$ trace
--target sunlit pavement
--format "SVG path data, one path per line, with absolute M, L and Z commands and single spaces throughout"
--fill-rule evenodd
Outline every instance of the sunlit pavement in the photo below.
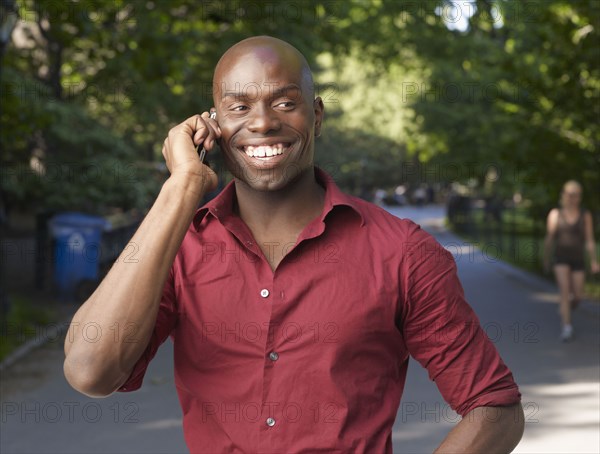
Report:
M 515 452 L 526 453 L 600 453 L 600 317 L 597 304 L 586 303 L 573 315 L 577 338 L 570 344 L 560 344 L 559 339 L 556 290 L 551 283 L 508 266 L 489 254 L 483 254 L 469 244 L 445 231 L 443 227 L 444 210 L 440 207 L 407 208 L 389 208 L 394 215 L 412 219 L 434 234 L 455 256 L 466 294 L 488 335 L 492 339 L 520 385 L 527 422 L 525 436 Z M 0 447 L 1 453 L 186 453 L 181 426 L 181 412 L 174 387 L 171 342 L 166 342 L 150 366 L 142 390 L 132 393 L 120 393 L 105 399 L 96 400 L 85 398 L 69 388 L 62 375 L 62 340 L 58 339 L 35 352 L 2 375 Z M 445 403 L 423 369 L 416 362 L 411 362 L 406 387 L 393 432 L 394 453 L 430 453 L 459 419 Z
M 480 250 L 443 229 L 444 208 L 435 206 L 422 208 L 410 207 L 393 207 L 388 210 L 399 217 L 411 219 L 435 235 L 439 242 L 454 254 L 467 298 L 479 317 L 482 325 L 511 369 L 520 387 L 526 420 L 525 435 L 515 451 L 521 453 L 600 453 L 600 311 L 597 303 L 586 302 L 574 313 L 573 321 L 577 336 L 572 343 L 564 344 L 558 341 L 559 334 L 556 287 L 549 281 L 520 271 L 496 259 L 496 254 L 484 254 L 485 244 L 480 244 Z M 393 433 L 394 452 L 417 453 L 432 451 L 459 418 L 445 403 L 424 370 L 414 360 L 410 366 L 405 390 Z

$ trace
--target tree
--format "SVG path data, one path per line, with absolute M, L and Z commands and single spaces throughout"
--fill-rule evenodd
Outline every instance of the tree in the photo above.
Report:
M 521 2 L 514 0 L 449 2 L 445 1 L 317 1 L 249 2 L 230 0 L 221 2 L 97 0 L 91 3 L 77 1 L 23 0 L 20 4 L 21 25 L 7 54 L 2 89 L 2 197 L 6 205 L 91 209 L 90 205 L 131 207 L 146 205 L 161 181 L 152 179 L 145 170 L 159 155 L 165 134 L 174 123 L 212 106 L 212 69 L 224 50 L 244 37 L 266 33 L 290 41 L 311 60 L 326 95 L 336 90 L 339 103 L 326 103 L 327 121 L 321 145 L 328 163 L 335 163 L 338 179 L 358 192 L 358 186 L 391 185 L 401 181 L 405 163 L 423 163 L 443 171 L 427 173 L 439 182 L 475 180 L 482 188 L 496 170 L 493 190 L 508 196 L 518 190 L 533 201 L 534 208 L 542 213 L 554 200 L 564 178 L 580 178 L 589 192 L 600 183 L 598 154 L 600 90 L 598 33 L 600 17 L 598 1 L 559 1 Z M 126 169 L 136 175 L 132 181 L 94 177 L 61 181 L 45 176 L 44 169 L 64 166 L 68 169 L 106 169 L 105 176 Z M 590 197 L 587 205 L 598 211 L 600 200 Z

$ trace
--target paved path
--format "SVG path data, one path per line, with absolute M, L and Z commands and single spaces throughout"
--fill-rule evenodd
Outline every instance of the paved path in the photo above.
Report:
M 573 321 L 577 336 L 573 343 L 563 344 L 558 341 L 559 331 L 558 300 L 555 286 L 548 281 L 521 271 L 496 259 L 497 251 L 490 245 L 480 244 L 481 250 L 475 248 L 443 229 L 443 210 L 440 206 L 421 209 L 407 207 L 389 209 L 398 216 L 413 219 L 436 236 L 439 242 L 454 253 L 467 298 L 479 317 L 482 325 L 508 365 L 520 387 L 526 418 L 526 432 L 515 453 L 600 453 L 600 318 L 599 305 L 586 301 L 574 314 Z M 407 383 L 393 433 L 395 452 L 431 452 L 456 420 L 455 415 L 446 405 L 434 385 L 417 363 L 413 362 L 410 367 Z
M 521 387 L 527 422 L 526 433 L 516 452 L 527 453 L 600 453 L 600 316 L 597 305 L 585 303 L 574 316 L 577 339 L 571 344 L 559 344 L 556 289 L 550 283 L 517 270 L 495 259 L 493 251 L 483 254 L 445 231 L 442 224 L 443 212 L 439 207 L 390 209 L 396 215 L 413 219 L 435 234 L 439 241 L 455 254 L 466 295 L 477 313 L 488 335 L 495 343 Z M 181 413 L 173 383 L 171 342 L 165 344 L 149 368 L 143 389 L 133 394 L 121 393 L 102 400 L 87 399 L 69 388 L 62 375 L 62 339 L 57 339 L 3 373 L 1 385 L 1 407 L 0 450 L 3 454 L 20 453 L 186 453 L 181 427 Z M 412 362 L 393 434 L 395 453 L 424 453 L 432 451 L 457 419 L 419 365 Z

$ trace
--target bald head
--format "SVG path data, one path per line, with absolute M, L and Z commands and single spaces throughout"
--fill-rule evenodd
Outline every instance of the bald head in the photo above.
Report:
M 306 99 L 314 99 L 314 84 L 311 70 L 305 57 L 292 45 L 282 40 L 268 36 L 256 36 L 240 41 L 227 50 L 216 65 L 213 77 L 213 83 L 215 87 L 215 95 L 221 91 L 222 83 L 226 75 L 233 70 L 251 61 L 257 61 L 264 65 L 281 65 L 298 73 L 302 92 Z M 260 80 L 255 82 L 260 84 Z
M 320 97 L 315 98 L 312 75 L 306 59 L 296 48 L 281 40 L 266 36 L 258 36 L 241 41 L 230 48 L 220 59 L 215 69 L 213 84 L 213 95 L 221 136 L 219 144 L 227 167 L 234 176 L 249 191 L 278 191 L 299 184 L 316 183 L 314 179 L 314 151 L 315 139 L 320 133 L 325 107 Z

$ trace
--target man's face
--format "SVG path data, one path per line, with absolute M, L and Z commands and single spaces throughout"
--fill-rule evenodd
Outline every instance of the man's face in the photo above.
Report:
M 312 92 L 303 79 L 301 62 L 293 56 L 267 47 L 260 47 L 236 55 L 218 71 L 215 80 L 215 104 L 218 122 L 222 132 L 220 144 L 228 168 L 237 179 L 256 191 L 272 191 L 285 188 L 313 166 L 315 133 L 319 133 L 323 110 L 321 98 L 314 100 Z

